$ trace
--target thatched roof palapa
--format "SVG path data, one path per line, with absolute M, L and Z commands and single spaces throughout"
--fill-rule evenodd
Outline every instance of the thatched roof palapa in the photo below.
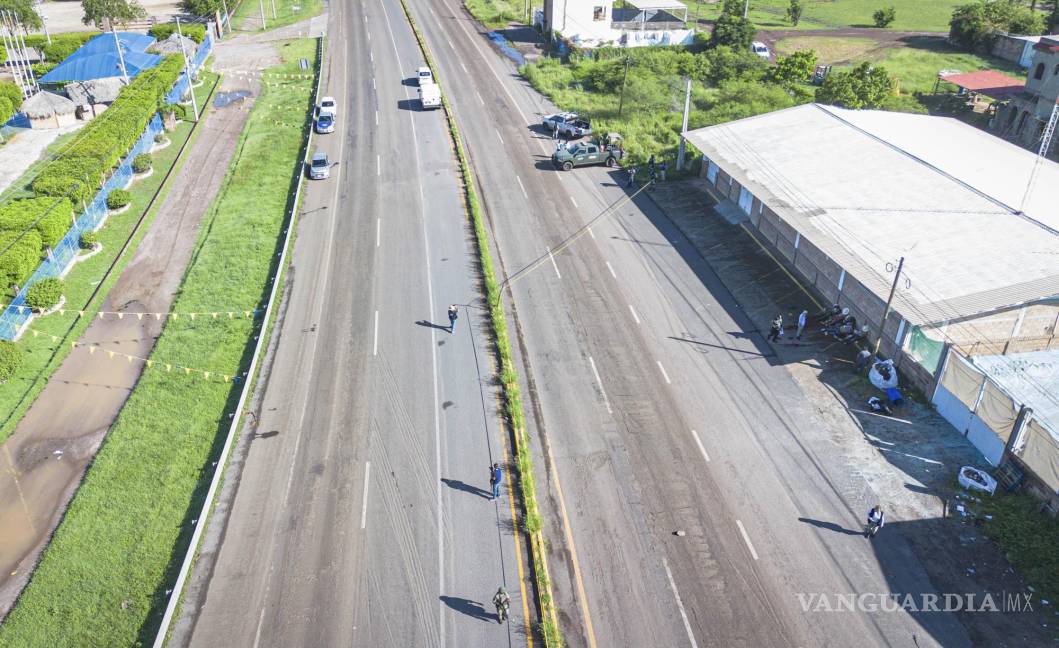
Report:
M 125 84 L 121 77 L 107 77 L 93 80 L 73 82 L 66 85 L 65 90 L 68 97 L 77 104 L 108 104 L 115 101 L 121 89 Z
M 26 114 L 31 119 L 41 119 L 51 117 L 55 115 L 62 115 L 74 113 L 76 109 L 76 104 L 66 97 L 46 91 L 41 91 L 23 102 L 20 111 Z

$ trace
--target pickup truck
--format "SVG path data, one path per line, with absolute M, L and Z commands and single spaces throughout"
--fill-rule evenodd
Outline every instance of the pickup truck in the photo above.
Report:
M 562 136 L 569 138 L 580 138 L 592 134 L 592 129 L 589 121 L 581 118 L 577 113 L 559 113 L 545 116 L 542 120 L 542 124 L 545 128 Z
M 609 167 L 615 167 L 623 156 L 623 150 L 618 146 L 612 146 L 601 147 L 591 142 L 577 142 L 556 150 L 551 157 L 553 165 L 567 172 L 575 167 L 599 164 L 604 164 Z

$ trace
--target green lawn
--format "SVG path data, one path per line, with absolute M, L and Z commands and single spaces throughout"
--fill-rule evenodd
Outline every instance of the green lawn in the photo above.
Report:
M 104 250 L 90 258 L 76 264 L 65 277 L 65 293 L 67 309 L 85 309 L 98 308 L 132 255 L 128 254 L 121 259 L 101 287 L 91 305 L 88 301 L 107 269 L 114 260 L 135 226 L 190 133 L 191 123 L 182 122 L 168 135 L 172 144 L 154 154 L 154 174 L 130 186 L 133 198 L 130 209 L 110 217 L 98 234 Z M 0 444 L 9 436 L 51 376 L 71 350 L 68 341 L 78 339 L 90 322 L 89 318 L 77 321 L 69 311 L 65 316 L 56 314 L 34 320 L 31 327 L 43 334 L 34 338 L 29 332 L 20 339 L 19 345 L 25 352 L 24 366 L 0 388 Z M 200 105 L 208 99 L 218 75 L 208 72 L 202 72 L 203 83 L 195 89 Z M 165 196 L 166 188 L 129 249 L 135 250 Z M 60 338 L 58 342 L 52 342 L 51 335 Z
M 832 64 L 861 58 L 874 49 L 878 47 L 878 41 L 870 38 L 852 37 L 810 36 L 792 36 L 780 40 L 775 43 L 776 55 L 786 56 L 801 50 L 812 50 L 816 52 L 818 62 L 822 64 Z
M 323 0 L 243 0 L 232 17 L 232 23 L 238 30 L 257 31 L 262 29 L 261 17 L 263 8 L 266 29 L 270 30 L 311 18 L 320 14 L 323 9 Z
M 167 600 L 165 590 L 173 582 L 191 533 L 191 518 L 198 513 L 241 385 L 163 370 L 165 361 L 234 376 L 247 368 L 260 321 L 189 319 L 169 320 L 151 356 L 159 363 L 145 371 L 94 461 L 26 589 L 0 629 L 0 646 L 144 646 L 151 642 Z M 237 155 L 201 227 L 197 247 L 174 306 L 179 312 L 258 307 L 267 295 L 294 183 L 301 172 L 301 146 L 306 127 L 275 125 L 280 117 L 308 113 L 313 81 L 294 79 L 264 88 L 242 134 Z M 297 73 L 299 58 L 316 59 L 316 41 L 302 40 L 280 47 L 285 63 L 267 70 L 276 73 Z
M 881 0 L 874 2 L 863 0 L 804 0 L 804 11 L 799 25 L 793 28 L 785 14 L 790 0 L 751 0 L 750 18 L 759 29 L 768 30 L 797 29 L 821 29 L 851 27 L 874 27 L 872 13 L 885 6 L 893 6 L 896 10 L 896 20 L 889 26 L 890 30 L 947 32 L 949 19 L 955 7 L 966 3 L 966 0 Z M 721 2 L 711 3 L 700 0 L 682 0 L 689 8 L 689 18 L 700 18 L 713 21 L 720 14 Z
M 525 12 L 526 3 L 522 0 L 464 0 L 464 4 L 475 18 L 480 22 L 490 28 L 498 28 L 507 26 L 511 22 L 526 23 Z M 533 2 L 531 2 L 531 19 Z

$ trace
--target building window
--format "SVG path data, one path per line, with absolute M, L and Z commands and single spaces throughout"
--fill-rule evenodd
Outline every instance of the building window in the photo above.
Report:
M 707 169 L 707 177 L 710 182 L 716 184 L 719 168 L 717 164 L 713 161 L 709 161 Z
M 738 202 L 738 204 L 741 210 L 748 215 L 751 213 L 751 208 L 753 200 L 752 194 L 744 187 L 740 187 L 740 192 Z
M 593 21 L 602 21 L 606 20 L 606 11 L 604 6 L 595 6 L 593 9 Z
M 1035 69 L 1034 75 L 1034 79 L 1039 80 L 1043 78 L 1045 68 L 1044 63 L 1038 63 Z

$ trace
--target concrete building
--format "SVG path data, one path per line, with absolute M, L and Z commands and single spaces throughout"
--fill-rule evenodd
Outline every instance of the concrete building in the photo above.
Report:
M 990 52 L 995 57 L 1015 63 L 1024 68 L 1031 68 L 1034 53 L 1034 46 L 1041 40 L 1042 36 L 1030 36 L 1010 34 L 1005 33 L 998 36 L 993 45 Z M 1052 38 L 1059 37 L 1059 35 L 1053 35 Z
M 604 46 L 628 47 L 690 44 L 695 31 L 687 28 L 687 6 L 678 0 L 625 0 L 622 7 L 614 8 L 615 0 L 544 0 L 544 28 L 547 33 L 557 32 L 563 39 L 578 47 L 589 48 Z
M 991 122 L 991 128 L 995 133 L 1020 145 L 1035 150 L 1039 149 L 1041 135 L 1059 97 L 1059 36 L 1042 36 L 1032 48 L 1033 56 L 1028 69 L 1024 90 L 1000 106 Z M 1059 150 L 1059 137 L 1053 137 L 1047 154 L 1054 158 Z
M 1026 201 L 1022 203 L 1036 155 L 954 119 L 879 111 L 856 111 L 811 104 L 689 132 L 688 141 L 704 154 L 703 175 L 719 203 L 716 210 L 731 221 L 744 221 L 828 301 L 849 306 L 859 322 L 882 334 L 882 351 L 896 358 L 910 379 L 930 393 L 948 345 L 967 355 L 1004 354 L 1056 348 L 1059 301 L 1059 165 L 1044 161 Z M 900 257 L 906 260 L 885 325 L 881 320 Z
M 30 121 L 31 128 L 36 129 L 62 128 L 76 123 L 76 104 L 64 96 L 45 91 L 41 91 L 26 100 L 20 108 L 20 112 L 25 113 Z

